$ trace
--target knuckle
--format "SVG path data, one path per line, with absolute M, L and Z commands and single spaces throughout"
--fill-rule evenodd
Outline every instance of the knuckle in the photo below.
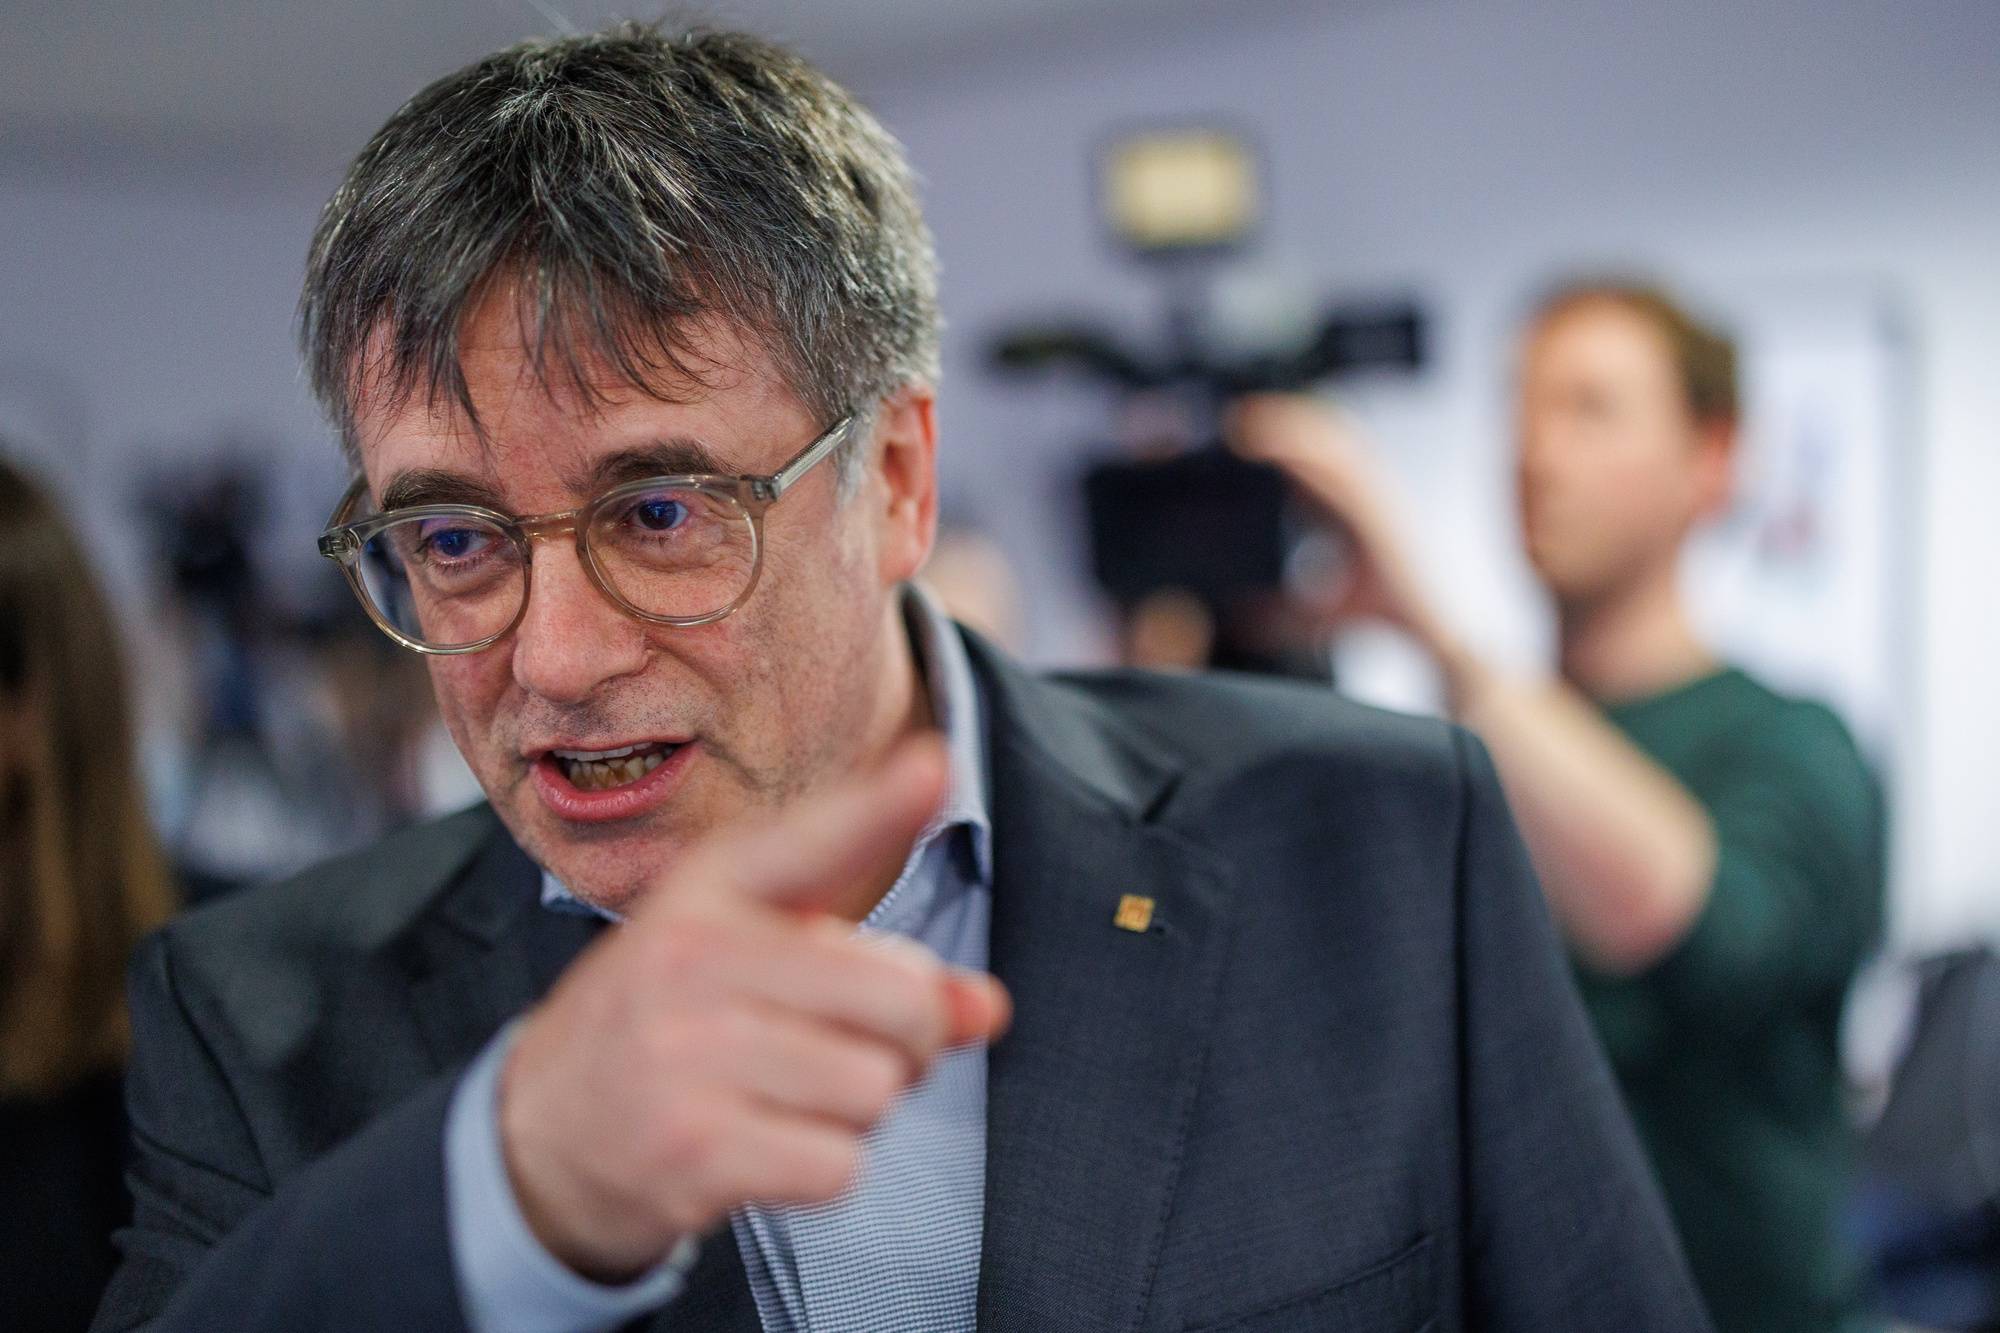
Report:
M 713 1010 L 693 1017 L 689 1021 L 700 1033 L 694 1040 L 688 1066 L 707 1079 L 738 1084 L 750 1078 L 756 1070 L 769 1067 L 782 1056 L 783 1046 L 773 1048 L 771 1035 L 762 1020 L 736 1006 L 720 1006 Z
M 833 916 L 811 916 L 798 919 L 796 927 L 801 937 L 808 941 L 839 950 L 845 950 L 854 944 L 852 927 L 845 921 Z
M 669 1012 L 660 1015 L 644 1029 L 644 1056 L 653 1067 L 660 1070 L 684 1068 L 699 1061 L 703 1034 L 701 1026 L 692 1022 L 682 1013 Z
M 822 1111 L 836 1117 L 856 1131 L 866 1131 L 884 1115 L 908 1081 L 912 1064 L 906 1055 L 889 1047 L 872 1045 L 842 1057 L 830 1067 Z
M 735 1005 L 722 1005 L 702 1017 L 700 1025 L 716 1046 L 731 1054 L 741 1053 L 759 1043 L 764 1034 L 763 1024 L 742 1008 Z
M 926 1060 L 941 1047 L 948 1033 L 949 1015 L 941 977 L 934 977 L 922 982 L 913 982 L 907 993 L 898 999 L 912 1039 Z
M 910 1077 L 910 1063 L 900 1054 L 885 1050 L 871 1051 L 861 1059 L 855 1079 L 858 1105 L 865 1119 L 871 1123 L 883 1115 L 902 1091 Z
M 877 984 L 885 1002 L 896 1013 L 904 1016 L 913 1030 L 928 1026 L 932 1010 L 937 1007 L 939 985 L 936 975 L 915 970 L 905 964 L 884 969 Z
M 889 935 L 876 937 L 869 945 L 877 958 L 898 968 L 915 983 L 924 984 L 933 982 L 942 973 L 942 963 L 931 949 L 905 936 Z
M 707 1180 L 721 1155 L 723 1119 L 699 1101 L 691 1099 L 668 1109 L 659 1119 L 654 1142 L 656 1166 L 665 1174 L 693 1183 Z

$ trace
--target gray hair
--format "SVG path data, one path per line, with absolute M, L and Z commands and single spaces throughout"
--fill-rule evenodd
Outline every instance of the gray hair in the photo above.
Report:
M 670 385 L 701 384 L 708 366 L 690 348 L 689 333 L 718 316 L 756 338 L 795 393 L 824 423 L 851 411 L 861 418 L 904 385 L 936 379 L 938 334 L 935 258 L 901 146 L 844 90 L 793 53 L 749 35 L 623 23 L 599 33 L 519 43 L 433 83 L 401 107 L 362 150 L 322 213 L 311 246 L 298 320 L 311 386 L 355 458 L 355 401 L 363 382 L 401 406 L 420 390 L 432 406 L 449 397 L 479 426 L 458 354 L 462 322 L 500 280 L 514 280 L 522 334 L 543 387 L 561 384 L 595 407 L 604 397 L 590 377 L 595 364 L 652 397 L 667 398 Z M 843 476 L 853 480 L 861 450 L 844 445 Z

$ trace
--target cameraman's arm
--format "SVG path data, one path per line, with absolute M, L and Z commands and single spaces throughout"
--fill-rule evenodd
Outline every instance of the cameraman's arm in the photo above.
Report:
M 1575 689 L 1558 681 L 1532 682 L 1509 679 L 1466 652 L 1449 650 L 1441 658 L 1457 715 L 1489 746 L 1550 904 L 1572 946 L 1596 967 L 1619 975 L 1640 972 L 1667 955 L 1694 925 L 1708 897 L 1716 866 L 1718 840 L 1707 812 L 1677 780 L 1624 737 Z
M 1716 864 L 1716 836 L 1707 814 L 1684 787 L 1601 717 L 1578 691 L 1558 681 L 1512 681 L 1467 649 L 1425 590 L 1408 555 L 1406 527 L 1353 430 L 1322 402 L 1301 395 L 1258 395 L 1235 404 L 1226 426 L 1231 445 L 1242 455 L 1277 466 L 1342 529 L 1351 546 L 1352 575 L 1336 616 L 1375 616 L 1403 630 L 1440 664 L 1458 718 L 1480 734 L 1493 755 L 1553 911 L 1572 946 L 1595 966 L 1612 973 L 1637 973 L 1665 956 L 1692 927 L 1705 903 Z

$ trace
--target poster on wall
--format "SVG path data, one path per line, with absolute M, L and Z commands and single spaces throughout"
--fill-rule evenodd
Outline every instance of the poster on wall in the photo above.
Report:
M 1909 417 L 1911 354 L 1893 303 L 1877 290 L 1859 284 L 1735 289 L 1722 315 L 1738 340 L 1744 396 L 1737 492 L 1729 513 L 1690 546 L 1683 570 L 1688 599 L 1702 630 L 1718 651 L 1787 692 L 1823 700 L 1843 716 L 1865 748 L 1884 766 L 1891 758 L 1898 701 L 1908 699 L 1915 637 L 1895 588 L 1914 586 L 1908 563 L 1916 534 L 1909 514 L 1915 463 Z

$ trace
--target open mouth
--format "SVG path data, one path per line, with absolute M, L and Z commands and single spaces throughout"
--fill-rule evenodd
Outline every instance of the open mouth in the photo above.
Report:
M 571 785 L 582 791 L 604 791 L 638 782 L 654 771 L 682 746 L 678 743 L 649 742 L 603 751 L 551 750 L 549 756 Z

